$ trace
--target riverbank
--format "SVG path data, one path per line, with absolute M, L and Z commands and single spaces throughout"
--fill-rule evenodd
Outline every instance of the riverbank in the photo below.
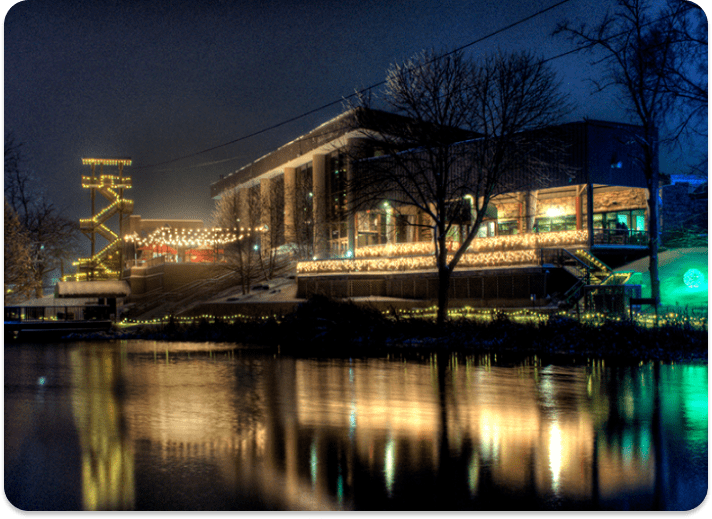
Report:
M 639 361 L 645 360 L 707 362 L 708 334 L 706 327 L 694 327 L 684 322 L 670 323 L 655 327 L 648 327 L 625 320 L 579 320 L 558 315 L 535 314 L 517 315 L 493 311 L 489 315 L 454 317 L 444 327 L 438 327 L 432 318 L 396 313 L 386 314 L 369 306 L 317 297 L 296 306 L 296 310 L 282 317 L 250 317 L 228 320 L 205 318 L 188 322 L 173 318 L 157 323 L 117 327 L 113 332 L 77 335 L 71 339 L 142 339 L 166 341 L 199 341 L 222 342 L 259 346 L 287 355 L 320 357 L 344 357 L 379 356 L 395 353 L 444 351 L 470 353 L 494 353 L 515 357 L 535 355 L 562 358 L 600 358 Z

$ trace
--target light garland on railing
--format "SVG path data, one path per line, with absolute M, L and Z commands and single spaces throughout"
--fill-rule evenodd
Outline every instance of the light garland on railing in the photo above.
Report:
M 337 260 L 320 260 L 308 262 L 298 262 L 297 267 L 297 274 L 364 272 L 387 271 L 406 271 L 432 269 L 436 267 L 435 258 L 432 254 L 427 256 L 409 256 L 390 258 L 351 259 Z M 479 253 L 465 253 L 460 260 L 459 265 L 470 267 L 490 267 L 508 265 L 536 264 L 539 260 L 535 250 L 485 252 Z M 449 255 L 447 261 L 451 261 L 453 256 Z
M 128 158 L 82 158 L 82 164 L 85 165 L 97 164 L 111 166 L 117 166 L 121 165 L 130 166 L 132 163 L 132 159 Z
M 531 233 L 516 235 L 476 238 L 468 248 L 468 252 L 488 252 L 509 250 L 532 249 L 547 247 L 557 247 L 575 245 L 587 243 L 589 233 L 585 230 L 574 230 L 572 231 L 564 231 L 544 233 Z M 434 253 L 434 242 L 416 242 L 412 243 L 389 244 L 360 247 L 356 249 L 355 254 L 356 258 L 363 258 L 425 255 Z M 453 252 L 460 245 L 456 242 L 448 242 L 448 251 Z
M 100 223 L 97 227 L 97 231 L 102 232 L 111 237 L 112 240 L 118 240 L 118 236 L 115 232 L 105 225 Z
M 610 268 L 592 255 L 583 249 L 575 250 L 575 254 L 580 257 L 585 259 L 588 263 L 594 265 L 601 270 L 608 272 Z
M 128 189 L 132 188 L 132 181 L 131 177 L 121 177 L 110 175 L 102 175 L 98 177 L 82 176 L 82 188 L 94 188 L 98 189 L 115 187 L 119 188 Z
M 80 225 L 85 224 L 95 224 L 106 219 L 107 213 L 113 209 L 119 207 L 116 209 L 127 213 L 132 211 L 133 207 L 133 201 L 126 199 L 118 199 L 113 202 L 91 218 L 86 218 L 80 219 Z

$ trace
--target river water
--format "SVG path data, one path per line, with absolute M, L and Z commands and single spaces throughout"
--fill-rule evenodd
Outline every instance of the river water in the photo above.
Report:
M 5 346 L 5 491 L 10 503 L 23 510 L 340 510 L 526 510 L 559 509 L 608 510 L 693 509 L 705 499 L 708 479 L 707 365 L 644 363 L 619 367 L 599 360 L 573 365 L 552 365 L 535 357 L 508 363 L 494 355 L 414 355 L 385 358 L 320 360 L 298 359 L 223 344 L 121 341 Z

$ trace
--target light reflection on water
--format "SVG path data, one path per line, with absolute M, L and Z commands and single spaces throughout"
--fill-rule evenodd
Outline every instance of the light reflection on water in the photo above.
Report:
M 116 342 L 5 347 L 5 489 L 10 502 L 23 509 L 489 509 L 691 509 L 704 499 L 707 486 L 707 366 L 646 364 L 616 367 L 597 361 L 580 366 L 548 366 L 535 357 L 513 365 L 501 365 L 491 356 L 425 356 L 419 358 L 307 360 L 282 357 L 215 344 L 126 341 Z

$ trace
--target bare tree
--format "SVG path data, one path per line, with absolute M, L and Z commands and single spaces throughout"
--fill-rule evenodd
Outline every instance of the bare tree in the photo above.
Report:
M 623 95 L 624 106 L 637 120 L 643 129 L 642 137 L 637 139 L 637 158 L 645 174 L 648 192 L 651 298 L 660 303 L 660 286 L 658 262 L 659 226 L 658 192 L 660 183 L 657 162 L 659 142 L 659 131 L 669 125 L 676 128 L 677 135 L 704 111 L 706 120 L 706 79 L 693 80 L 692 70 L 699 72 L 699 67 L 683 63 L 690 58 L 685 49 L 699 48 L 691 39 L 690 18 L 697 8 L 689 2 L 670 1 L 662 10 L 656 10 L 647 0 L 617 0 L 613 12 L 607 14 L 599 24 L 592 26 L 585 24 L 574 26 L 568 22 L 560 23 L 554 34 L 564 34 L 587 51 L 603 52 L 607 74 L 596 83 L 601 91 L 610 88 L 617 88 Z M 694 34 L 703 39 L 706 55 L 706 29 Z M 680 118 L 682 108 L 689 114 Z M 699 9 L 696 16 L 705 16 Z
M 37 280 L 34 273 L 32 258 L 32 245 L 28 234 L 21 224 L 16 214 L 5 200 L 4 213 L 4 297 L 5 304 L 13 304 L 21 302 L 33 296 L 37 289 Z
M 5 134 L 5 156 L 4 187 L 5 199 L 16 215 L 30 242 L 32 269 L 35 277 L 36 296 L 41 297 L 43 283 L 51 272 L 60 269 L 60 275 L 64 274 L 64 264 L 69 262 L 78 255 L 78 243 L 79 231 L 77 223 L 66 218 L 43 194 L 38 181 L 20 167 L 22 158 L 20 152 L 21 144 L 16 143 L 13 133 Z
M 260 236 L 260 246 L 261 260 L 264 264 L 267 279 L 271 279 L 283 270 L 291 258 L 289 252 L 283 248 L 285 227 L 284 222 L 284 208 L 285 200 L 284 177 L 276 177 L 268 180 L 266 191 L 261 192 L 262 197 L 260 205 L 262 229 Z
M 477 234 L 493 197 L 509 192 L 536 188 L 549 173 L 543 152 L 546 147 L 543 135 L 535 132 L 557 121 L 568 108 L 566 97 L 559 93 L 556 76 L 543 61 L 526 52 L 494 55 L 477 64 L 466 59 L 461 52 L 440 56 L 432 52 L 423 52 L 405 63 L 393 65 L 389 70 L 383 102 L 387 110 L 404 117 L 386 119 L 371 109 L 373 100 L 361 97 L 354 111 L 354 128 L 368 128 L 362 134 L 383 158 L 354 160 L 354 171 L 349 187 L 352 208 L 357 211 L 375 207 L 385 199 L 403 223 L 429 228 L 435 248 L 435 261 L 438 274 L 438 323 L 443 323 L 447 316 L 451 274 Z M 460 241 L 448 251 L 448 236 L 456 227 L 461 231 Z
M 238 240 L 224 246 L 224 263 L 218 263 L 220 268 L 233 272 L 238 278 L 242 288 L 243 294 L 249 293 L 253 282 L 262 277 L 266 277 L 260 255 L 260 249 L 257 229 L 260 225 L 260 206 L 259 187 L 255 186 L 241 191 L 234 190 L 224 194 L 217 204 L 213 216 L 215 226 L 223 228 L 234 228 L 239 230 Z
M 669 113 L 672 117 L 667 122 L 672 128 L 665 139 L 676 146 L 688 140 L 683 137 L 690 136 L 707 139 L 708 94 L 707 73 L 708 33 L 706 16 L 700 7 L 686 0 L 669 0 L 651 31 L 650 46 L 663 48 L 669 39 L 671 43 L 667 60 L 660 60 L 660 66 L 656 67 L 663 93 L 667 96 L 672 108 Z M 696 150 L 700 155 L 699 163 L 692 167 L 700 173 L 707 174 L 707 148 L 698 146 Z

